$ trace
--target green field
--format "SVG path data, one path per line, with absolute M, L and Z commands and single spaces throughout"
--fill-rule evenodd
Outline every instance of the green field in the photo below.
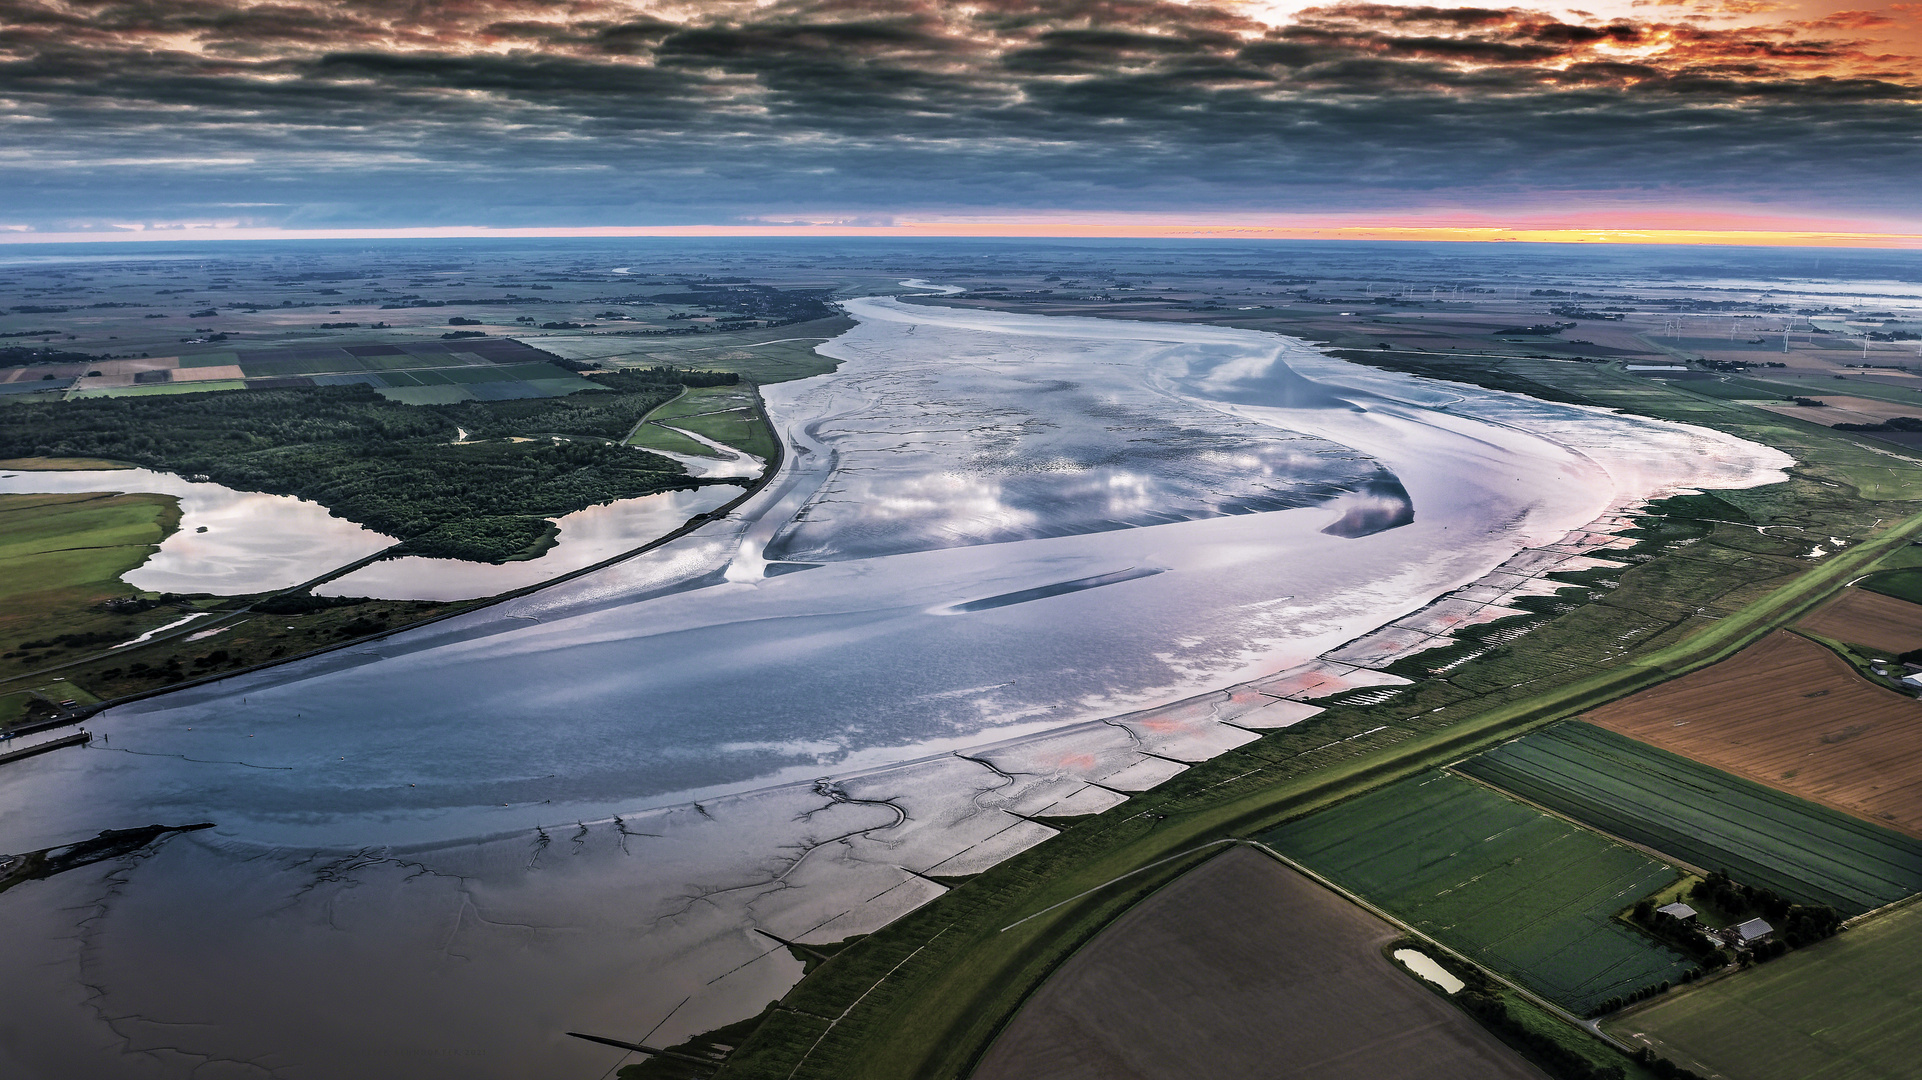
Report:
M 1712 397 L 1735 400 L 1757 400 L 1770 399 L 1778 401 L 1794 394 L 1793 388 L 1733 377 L 1704 380 L 1688 380 L 1684 386 L 1687 391 Z
M 1459 771 L 1608 832 L 1706 870 L 1725 870 L 1738 881 L 1767 888 L 1800 903 L 1826 904 L 1851 917 L 1922 891 L 1922 842 L 1847 815 L 1734 776 L 1588 724 L 1568 722 L 1501 745 L 1456 766 Z
M 571 360 L 597 361 L 611 367 L 647 367 L 669 365 L 688 370 L 736 372 L 756 384 L 768 384 L 809 377 L 834 370 L 840 362 L 815 352 L 815 347 L 856 325 L 847 316 L 837 316 L 771 328 L 678 335 L 551 337 L 528 338 L 531 346 Z
M 442 381 L 457 383 L 473 383 L 503 381 L 518 377 L 509 374 L 505 366 L 495 365 L 472 365 L 463 367 L 435 369 L 435 373 Z M 548 365 L 537 365 L 543 367 Z
M 1594 1013 L 1605 1001 L 1664 981 L 1679 982 L 1692 963 L 1621 924 L 1614 915 L 1675 880 L 1680 872 L 1626 846 L 1450 774 L 1431 771 L 1282 826 L 1260 837 L 1268 844 L 1473 959 L 1524 984 L 1575 1013 Z
M 771 458 L 774 452 L 772 435 L 759 413 L 757 398 L 752 388 L 745 385 L 692 388 L 649 414 L 647 423 L 640 426 L 627 440 L 627 444 L 711 457 L 718 456 L 713 450 L 662 425 L 689 431 L 764 459 Z
M 211 352 L 196 354 L 184 355 L 179 358 L 179 367 L 186 368 L 235 365 L 239 363 L 238 354 L 234 352 Z
M 650 416 L 650 420 L 666 420 L 687 416 L 753 406 L 755 399 L 752 390 L 744 385 L 729 386 L 691 387 L 678 397 L 656 409 Z
M 756 411 L 748 407 L 720 413 L 680 417 L 669 421 L 672 425 L 765 459 L 773 456 L 774 448 L 771 435 Z
M 135 591 L 117 578 L 143 562 L 178 524 L 180 513 L 174 497 L 151 494 L 0 494 L 0 652 L 0 676 L 42 669 L 68 657 L 94 652 L 178 617 L 179 612 L 164 608 L 132 615 L 109 613 L 98 606 L 105 599 L 135 595 Z M 0 723 L 19 716 L 27 701 L 19 697 L 0 707 Z
M 238 363 L 247 377 L 272 377 L 375 370 L 377 365 L 358 358 L 350 359 L 345 356 L 324 358 L 283 355 L 270 359 L 239 360 L 232 354 L 226 354 L 229 358 L 222 363 Z M 188 360 L 183 357 L 182 366 L 188 366 Z
M 1919 1037 L 1916 1018 L 1922 1010 L 1922 906 L 1912 905 L 1881 916 L 1843 934 L 1748 971 L 1668 996 L 1606 1025 L 1609 1032 L 1627 1041 L 1647 1041 L 1665 1056 L 1698 1072 L 1754 1080 L 1886 1080 L 1917 1075 Z
M 1922 569 L 1905 568 L 1875 574 L 1861 581 L 1859 588 L 1915 603 L 1922 603 Z
M 1909 500 L 1922 499 L 1922 473 L 1912 466 L 1866 462 L 1840 462 L 1818 458 L 1810 458 L 1809 463 L 1825 465 L 1858 491 L 1865 500 Z
M 1836 379 L 1833 375 L 1812 374 L 1802 375 L 1772 372 L 1766 378 L 1766 384 L 1782 387 L 1782 393 L 1806 396 L 1821 395 L 1846 395 L 1873 399 L 1899 404 L 1912 404 L 1922 408 L 1922 393 L 1902 387 L 1855 378 Z
M 627 339 L 635 343 L 618 354 L 609 352 L 610 362 L 644 367 L 667 363 L 685 369 L 735 372 L 756 384 L 769 384 L 809 377 L 835 370 L 840 361 L 815 353 L 815 347 L 855 326 L 854 319 L 838 316 L 770 329 L 673 337 Z

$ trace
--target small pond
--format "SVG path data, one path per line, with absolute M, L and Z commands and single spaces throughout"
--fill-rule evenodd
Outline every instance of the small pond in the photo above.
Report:
M 1417 950 L 1404 948 L 1393 951 L 1393 958 L 1416 975 L 1440 988 L 1447 994 L 1455 994 L 1464 988 L 1465 983 L 1444 968 L 1435 959 Z

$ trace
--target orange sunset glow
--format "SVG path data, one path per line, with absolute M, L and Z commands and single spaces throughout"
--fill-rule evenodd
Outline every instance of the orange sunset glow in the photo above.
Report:
M 1811 0 L 1634 0 L 1581 8 L 1080 0 L 1059 4 L 781 0 L 777 3 L 483 0 L 461 5 L 163 0 L 139 9 L 0 1 L 0 63 L 8 75 L 0 238 L 14 243 L 113 238 L 429 235 L 722 235 L 787 234 L 804 221 L 813 235 L 1215 235 L 1907 246 L 1922 228 L 1914 187 L 1922 113 L 1917 3 L 1857 7 Z

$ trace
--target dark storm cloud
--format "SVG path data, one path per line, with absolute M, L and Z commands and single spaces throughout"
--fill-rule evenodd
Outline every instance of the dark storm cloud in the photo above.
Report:
M 982 1 L 969 6 L 841 0 L 654 6 L 606 2 L 329 3 L 149 2 L 56 4 L 0 0 L 0 178 L 16 197 L 1 213 L 42 227 L 123 217 L 209 219 L 223 202 L 282 204 L 263 220 L 293 226 L 483 223 L 503 225 L 725 221 L 743 214 L 921 211 L 1292 209 L 1389 205 L 1439 192 L 1466 204 L 1544 190 L 1815 200 L 1859 208 L 1910 203 L 1922 109 L 1904 64 L 1846 36 L 1861 19 L 1730 31 L 1663 21 L 1567 21 L 1520 9 L 1340 5 L 1312 8 L 1275 27 L 1221 10 L 1142 0 Z

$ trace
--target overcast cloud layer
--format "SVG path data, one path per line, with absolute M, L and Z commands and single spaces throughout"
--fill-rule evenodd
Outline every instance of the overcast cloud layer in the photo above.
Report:
M 872 0 L 658 3 L 455 0 L 449 3 L 0 0 L 0 224 L 55 232 L 125 222 L 214 222 L 306 228 L 457 225 L 554 226 L 720 223 L 793 217 L 857 221 L 1048 212 L 1282 212 L 1633 205 L 1922 220 L 1915 195 L 1922 164 L 1922 94 L 1914 63 L 1876 34 L 1916 6 L 1728 30 L 1709 18 L 1569 18 L 1509 9 L 1337 5 L 1305 9 L 1272 25 L 1226 9 L 1139 0 L 977 0 L 961 5 Z

